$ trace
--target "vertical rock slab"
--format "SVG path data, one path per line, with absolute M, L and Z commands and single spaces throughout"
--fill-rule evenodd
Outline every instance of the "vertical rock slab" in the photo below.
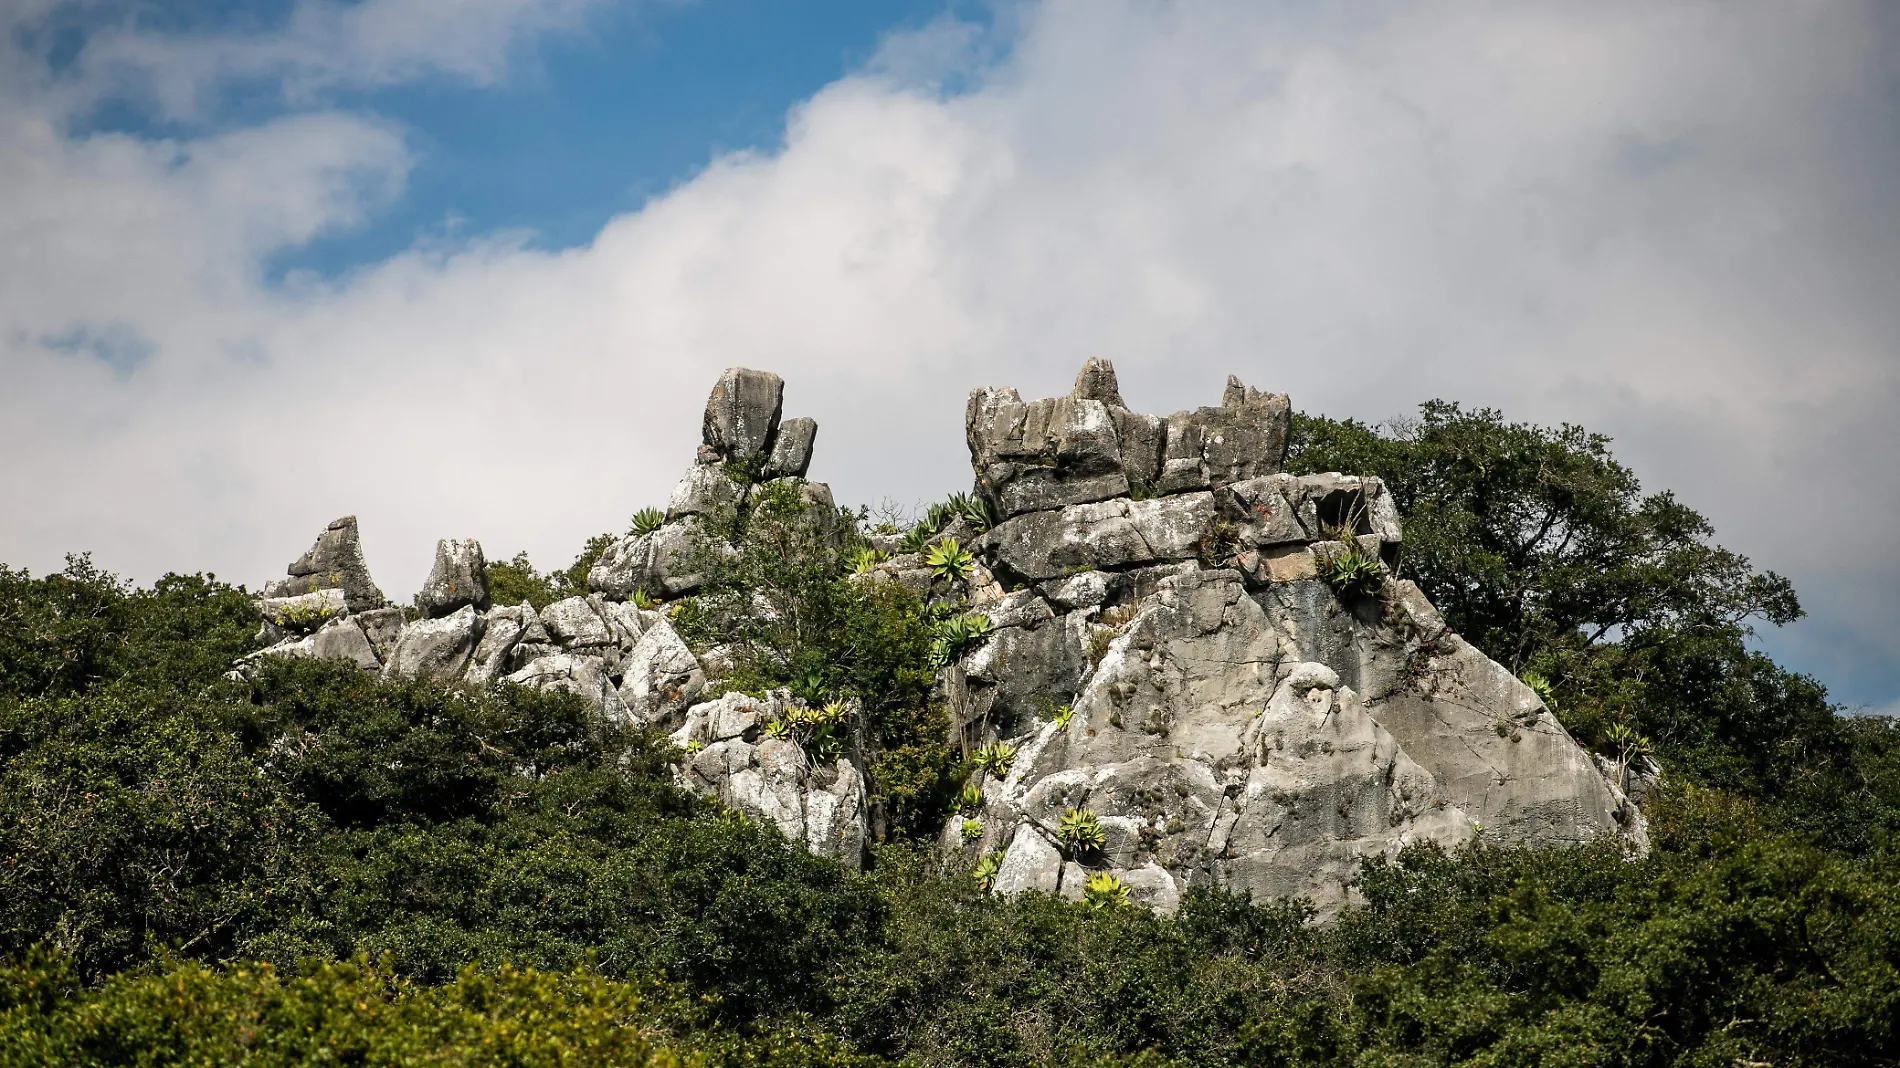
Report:
M 806 417 L 781 420 L 774 446 L 764 472 L 766 478 L 806 477 L 812 457 L 818 425 L 816 420 Z
M 728 368 L 713 388 L 707 402 L 703 422 L 703 444 L 722 460 L 758 455 L 769 455 L 779 428 L 783 396 L 783 380 L 775 374 L 743 368 Z
M 482 634 L 482 618 L 470 604 L 445 617 L 412 621 L 402 627 L 394 649 L 383 669 L 386 678 L 408 677 L 452 681 L 463 677 Z
M 488 609 L 489 598 L 483 551 L 479 542 L 472 539 L 442 539 L 438 543 L 431 571 L 417 599 L 419 609 L 425 618 L 433 619 L 447 616 L 464 607 L 471 607 L 479 612 Z
M 356 516 L 351 515 L 335 520 L 320 534 L 312 548 L 288 566 L 288 578 L 268 583 L 262 592 L 265 598 L 291 597 L 323 589 L 342 590 L 349 612 L 363 612 L 385 605 L 385 597 L 371 578 L 364 560 Z

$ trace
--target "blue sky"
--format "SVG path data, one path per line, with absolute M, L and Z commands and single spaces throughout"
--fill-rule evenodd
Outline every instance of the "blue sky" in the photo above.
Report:
M 552 564 L 665 494 L 691 457 L 704 390 L 726 365 L 764 366 L 787 377 L 789 413 L 820 418 L 816 471 L 847 501 L 909 505 L 967 486 L 962 399 L 977 384 L 1060 393 L 1085 357 L 1113 358 L 1132 404 L 1157 412 L 1212 402 L 1229 372 L 1317 412 L 1381 420 L 1436 396 L 1606 432 L 1650 488 L 1669 488 L 1713 519 L 1722 542 L 1795 579 L 1812 617 L 1767 642 L 1851 704 L 1900 709 L 1900 467 L 1900 215 L 1891 192 L 1900 164 L 1900 14 L 1881 0 L 1445 4 L 1086 0 L 777 4 L 744 0 L 219 0 L 12 0 L 0 21 L 0 499 L 36 502 L 0 517 L 0 559 L 43 571 L 77 548 L 136 578 L 203 568 L 255 585 L 277 573 L 330 518 L 357 513 L 379 581 L 394 594 L 419 584 L 438 536 L 466 536 Z

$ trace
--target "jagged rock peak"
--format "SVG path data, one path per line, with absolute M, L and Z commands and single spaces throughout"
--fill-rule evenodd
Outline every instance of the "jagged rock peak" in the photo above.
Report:
M 744 368 L 728 368 L 713 387 L 706 405 L 703 426 L 703 444 L 718 460 L 731 459 L 758 454 L 769 455 L 779 430 L 783 396 L 783 380 L 776 374 Z
M 1092 358 L 1085 362 L 1075 381 L 1072 396 L 1082 399 L 1098 401 L 1113 408 L 1127 408 L 1119 392 L 1118 381 L 1112 362 L 1104 359 Z
M 485 557 L 480 543 L 473 539 L 443 539 L 438 542 L 432 569 L 418 597 L 418 607 L 425 618 L 438 618 L 449 615 L 466 606 L 471 606 L 478 611 L 487 611 L 489 599 Z
M 326 589 L 340 590 L 350 612 L 359 612 L 383 606 L 385 598 L 370 576 L 364 560 L 356 516 L 348 515 L 331 522 L 309 550 L 287 567 L 287 578 L 268 583 L 262 592 L 266 599 L 295 597 Z
M 1000 518 L 1132 495 L 1140 497 L 1213 489 L 1282 471 L 1290 428 L 1290 407 L 1286 395 L 1252 390 L 1230 376 L 1220 407 L 1206 407 L 1162 417 L 1133 412 L 1122 400 L 1112 363 L 1093 358 L 1084 365 L 1069 396 L 1024 402 L 1015 389 L 984 388 L 972 392 L 966 410 L 966 436 L 979 492 Z

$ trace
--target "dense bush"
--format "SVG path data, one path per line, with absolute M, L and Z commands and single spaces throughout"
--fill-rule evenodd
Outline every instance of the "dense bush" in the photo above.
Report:
M 1558 851 L 1417 847 L 1364 869 L 1360 904 L 1323 927 L 1297 902 L 1260 903 L 1197 887 L 1174 918 L 1031 895 L 995 900 L 912 841 L 953 804 L 957 766 L 927 666 L 945 612 L 898 588 L 846 578 L 859 549 L 849 516 L 817 515 L 789 482 L 725 518 L 716 581 L 679 622 L 738 650 L 736 685 L 861 704 L 885 834 L 868 875 L 851 874 L 672 786 L 665 740 L 600 721 L 577 698 L 501 686 L 476 692 L 374 680 L 340 663 L 269 663 L 241 682 L 224 677 L 257 626 L 243 592 L 206 577 L 170 577 L 134 590 L 81 559 L 44 578 L 0 567 L 0 958 L 0 1058 L 7 1063 L 713 1064 L 1647 1065 L 1893 1065 L 1900 1054 L 1900 873 L 1892 833 L 1900 806 L 1900 745 L 1890 720 L 1837 718 L 1820 686 L 1748 650 L 1746 626 L 1793 615 L 1793 591 L 1709 543 L 1706 525 L 1676 502 L 1644 497 L 1601 440 L 1436 406 L 1403 433 L 1302 418 L 1294 462 L 1384 474 L 1409 514 L 1404 572 L 1434 593 L 1454 625 L 1521 671 L 1546 676 L 1560 716 L 1589 743 L 1622 726 L 1652 735 L 1669 774 L 1647 805 L 1655 849 L 1634 860 L 1606 847 Z M 546 600 L 585 576 L 549 577 L 520 559 L 490 568 L 503 600 Z

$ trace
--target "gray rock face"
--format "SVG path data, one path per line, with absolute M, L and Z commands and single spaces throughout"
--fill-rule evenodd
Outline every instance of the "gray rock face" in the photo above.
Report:
M 425 618 L 440 618 L 468 606 L 484 612 L 489 604 L 484 555 L 480 543 L 472 539 L 442 539 L 438 543 L 432 569 L 418 597 L 418 607 Z
M 976 546 L 986 563 L 1012 591 L 989 605 L 991 639 L 944 673 L 941 690 L 968 744 L 1008 739 L 1018 754 L 1006 777 L 985 779 L 980 852 L 1003 851 L 996 891 L 1041 890 L 1078 898 L 1089 875 L 1105 870 L 1123 879 L 1134 899 L 1168 912 L 1195 883 L 1245 889 L 1266 897 L 1306 896 L 1327 913 L 1344 905 L 1360 862 L 1421 839 L 1456 844 L 1478 833 L 1501 843 L 1548 846 L 1619 835 L 1636 851 L 1647 842 L 1640 813 L 1520 680 L 1451 633 L 1412 583 L 1388 579 L 1377 595 L 1342 599 L 1317 576 L 1347 535 L 1392 564 L 1403 540 L 1390 492 L 1374 477 L 1281 474 L 1289 416 L 1286 399 L 1229 381 L 1222 405 L 1158 419 L 1122 409 L 1110 367 L 1091 361 L 1070 398 L 1024 405 L 1008 390 L 978 390 L 967 414 L 978 485 L 1005 517 Z M 1107 841 L 1099 851 L 1064 850 L 1056 833 L 1066 810 L 1094 812 Z M 1154 497 L 1093 499 L 1112 453 L 1129 483 Z M 1067 439 L 1086 440 L 1086 474 L 1058 462 Z M 1066 429 L 1098 426 L 1087 405 L 1105 408 L 1115 441 Z M 944 828 L 946 846 L 964 851 L 953 827 Z
M 318 538 L 312 548 L 288 567 L 288 578 L 268 583 L 262 591 L 265 598 L 286 598 L 324 589 L 342 590 L 349 612 L 360 612 L 381 607 L 386 600 L 371 578 L 364 562 L 356 516 L 345 516 L 331 523 Z
M 691 593 L 705 584 L 705 577 L 699 568 L 697 554 L 705 550 L 698 536 L 695 516 L 679 522 L 668 524 L 646 535 L 628 535 L 609 546 L 589 572 L 588 583 L 590 589 L 606 597 L 625 600 L 637 590 L 644 590 L 654 596 L 670 599 Z
M 707 678 L 698 660 L 670 624 L 663 618 L 654 621 L 639 638 L 627 657 L 619 695 L 630 719 L 639 725 L 671 727 L 704 687 Z
M 1092 359 L 1083 367 L 1070 396 L 1025 403 L 1013 389 L 974 390 L 966 408 L 966 434 L 978 490 L 1001 518 L 1110 499 L 1136 492 L 1140 496 L 1212 489 L 1281 471 L 1291 424 L 1288 397 L 1252 390 L 1230 376 L 1221 405 L 1161 418 L 1130 412 L 1122 400 L 1112 363 Z
M 411 621 L 402 627 L 394 648 L 383 669 L 385 677 L 416 677 L 448 682 L 462 678 L 481 637 L 483 618 L 472 605 L 467 605 L 445 617 Z
M 528 632 L 530 623 L 539 621 L 531 606 L 524 602 L 518 606 L 497 608 L 487 614 L 481 638 L 467 666 L 465 676 L 468 681 L 479 685 L 488 683 L 507 674 L 507 666 L 514 651 Z
M 703 424 L 703 443 L 722 460 L 757 454 L 770 454 L 779 425 L 783 394 L 783 382 L 778 375 L 742 368 L 731 368 L 724 373 L 715 385 L 707 402 Z
M 997 573 L 1024 582 L 1040 582 L 1094 570 L 1115 570 L 1192 559 L 1201 551 L 1216 519 L 1212 494 L 1201 492 L 1142 501 L 1121 499 L 1024 514 L 997 525 L 979 542 Z
M 354 618 L 342 618 L 330 622 L 317 631 L 311 639 L 311 655 L 316 658 L 350 660 L 366 671 L 378 671 L 383 665 L 363 629 Z
M 519 670 L 508 676 L 510 681 L 537 689 L 577 694 L 611 718 L 624 718 L 625 710 L 619 699 L 604 659 L 582 653 L 552 652 L 533 657 Z
M 744 500 L 747 487 L 729 477 L 723 464 L 713 463 L 695 463 L 676 485 L 669 500 L 666 516 L 668 522 L 675 522 L 686 517 L 714 513 L 721 509 L 736 506 Z
M 806 417 L 781 420 L 774 446 L 764 472 L 765 478 L 805 477 L 809 468 L 818 428 L 816 420 Z
M 848 756 L 818 764 L 792 739 L 765 736 L 763 727 L 781 714 L 789 699 L 781 690 L 762 701 L 743 694 L 731 694 L 693 707 L 672 740 L 691 753 L 681 770 L 682 783 L 760 821 L 776 826 L 787 839 L 802 843 L 815 854 L 830 857 L 854 869 L 861 865 L 867 834 L 864 779 L 858 765 Z

